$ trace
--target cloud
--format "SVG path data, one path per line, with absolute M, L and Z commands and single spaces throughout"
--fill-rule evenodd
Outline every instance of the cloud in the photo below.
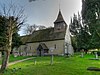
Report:
M 29 0 L 29 2 L 35 1 L 37 0 Z
M 29 2 L 36 1 L 38 0 L 29 0 Z M 46 0 L 42 0 L 44 1 Z

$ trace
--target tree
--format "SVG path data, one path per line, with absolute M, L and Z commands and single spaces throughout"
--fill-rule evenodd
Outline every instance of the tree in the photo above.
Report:
M 27 24 L 24 30 L 24 32 L 26 35 L 30 35 L 31 34 L 35 31 L 37 30 L 38 26 L 36 24 L 32 25 Z
M 81 22 L 81 18 L 79 14 L 78 15 L 78 16 L 74 14 L 73 19 L 71 19 L 70 27 L 70 31 L 72 36 L 72 42 L 74 49 L 79 50 L 81 46 L 82 42 L 81 44 L 81 39 L 83 38 L 80 38 L 81 36 L 80 37 L 81 33 L 82 26 Z
M 22 43 L 20 35 L 19 36 L 18 32 L 15 33 L 11 36 L 13 37 L 12 40 L 12 46 L 11 55 L 15 46 L 17 49 Z
M 74 14 L 74 16 L 72 20 L 71 18 L 70 30 L 72 37 L 72 42 L 74 49 L 78 50 L 77 51 L 82 49 L 86 49 L 87 51 L 88 47 L 88 41 L 89 37 L 88 28 L 86 25 L 82 24 L 82 22 L 80 14 L 78 12 L 78 16 Z
M 77 45 L 77 38 L 78 40 L 77 35 L 78 31 L 77 33 L 78 24 L 77 15 L 74 14 L 73 20 L 71 17 L 71 22 L 69 27 L 70 29 L 71 34 L 72 36 L 71 35 L 72 39 L 72 44 L 74 48 L 75 52 L 78 48 Z
M 1 46 L 2 47 L 5 46 L 6 38 L 3 38 L 7 36 L 5 35 L 6 33 L 5 19 L 5 17 L 1 16 L 0 17 L 0 50 L 2 50 Z
M 100 46 L 100 39 L 99 41 L 100 37 L 100 0 L 82 0 L 82 20 L 84 24 L 85 25 L 89 28 L 89 32 L 91 36 L 89 44 L 89 47 L 93 48 L 91 49 L 100 48 L 99 44 Z
M 25 21 L 25 18 L 23 14 L 24 11 L 23 8 L 16 6 L 11 2 L 11 3 L 7 5 L 8 4 L 3 4 L 1 8 L 2 8 L 1 11 L 0 15 L 1 13 L 1 15 L 4 19 L 4 24 L 1 25 L 4 25 L 6 30 L 3 34 L 4 36 L 5 34 L 4 39 L 6 39 L 6 41 L 4 41 L 4 47 L 3 45 L 4 54 L 2 58 L 1 72 L 5 70 L 7 67 L 7 65 L 9 61 L 9 56 L 11 51 L 12 45 L 12 36 L 15 32 L 16 34 L 16 30 L 17 32 L 21 26 L 22 26 Z
M 27 35 L 29 35 L 33 33 L 34 31 L 39 30 L 45 29 L 46 27 L 42 25 L 37 25 L 35 24 L 31 25 L 27 24 L 27 25 L 24 29 L 24 33 Z
M 47 28 L 46 27 L 42 25 L 39 25 L 38 28 L 40 30 Z

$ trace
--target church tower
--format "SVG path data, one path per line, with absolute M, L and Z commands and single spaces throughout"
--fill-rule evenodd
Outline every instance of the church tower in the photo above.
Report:
M 54 32 L 65 32 L 67 27 L 67 25 L 64 20 L 62 14 L 60 10 L 59 11 L 58 16 L 54 23 Z

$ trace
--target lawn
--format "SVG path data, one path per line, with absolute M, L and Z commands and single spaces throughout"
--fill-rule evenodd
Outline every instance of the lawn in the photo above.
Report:
M 20 60 L 27 58 L 32 56 L 19 56 L 15 57 L 12 55 L 10 55 L 10 57 L 9 62 L 13 62 L 19 60 Z M 1 65 L 1 60 L 3 59 L 0 59 L 0 63 Z
M 45 57 L 36 57 L 36 64 L 34 64 L 34 59 L 18 63 L 14 65 L 10 66 L 9 67 L 5 72 L 4 74 L 0 74 L 1 75 L 100 75 L 100 71 L 87 71 L 87 68 L 90 67 L 99 67 L 100 69 L 100 60 L 89 60 L 89 58 L 93 58 L 95 56 L 91 55 L 84 55 L 86 56 L 82 58 L 78 55 L 76 55 L 74 56 L 69 58 L 58 56 L 54 56 L 54 61 L 53 65 L 50 65 L 50 60 L 51 58 L 49 56 Z

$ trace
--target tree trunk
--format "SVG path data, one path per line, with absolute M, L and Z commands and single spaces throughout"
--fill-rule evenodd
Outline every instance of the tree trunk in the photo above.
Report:
M 4 51 L 4 55 L 2 57 L 2 63 L 1 68 L 1 72 L 5 72 L 4 71 L 7 67 L 9 60 L 10 53 L 11 51 L 12 39 L 12 32 L 10 28 L 9 28 L 8 32 L 9 32 L 8 38 L 8 42 L 6 44 Z
M 7 67 L 9 60 L 10 52 L 8 51 L 4 51 L 4 55 L 2 55 L 2 60 L 1 71 L 0 72 L 3 72 Z

